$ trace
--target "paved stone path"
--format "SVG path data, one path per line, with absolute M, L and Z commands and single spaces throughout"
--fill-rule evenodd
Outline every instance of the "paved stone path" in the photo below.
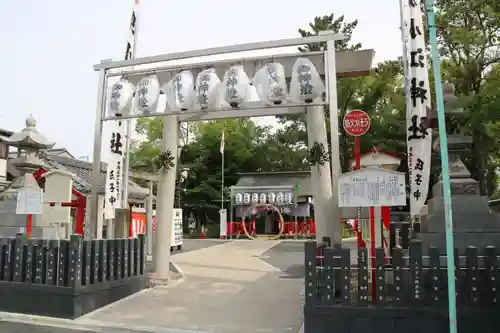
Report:
M 262 261 L 258 257 L 268 249 L 281 243 L 277 241 L 252 241 L 240 240 L 177 255 L 171 258 L 186 274 L 185 281 L 176 285 L 151 289 L 107 308 L 82 317 L 79 321 L 119 322 L 125 325 L 143 327 L 148 326 L 207 332 L 228 333 L 238 332 L 247 333 L 262 332 L 297 333 L 302 322 L 302 297 L 300 293 L 303 284 L 302 280 L 284 280 L 279 278 L 283 273 L 277 268 Z
M 304 270 L 303 241 L 255 241 L 239 240 L 230 242 L 192 241 L 185 252 L 174 255 L 172 259 L 186 274 L 186 278 L 168 286 L 145 290 L 73 321 L 69 320 L 13 314 L 0 313 L 0 333 L 89 333 L 93 332 L 106 333 L 196 333 L 204 332 L 225 333 L 234 332 L 251 333 L 295 333 L 302 329 L 303 274 Z M 350 247 L 356 243 L 348 240 L 345 245 Z
M 87 331 L 71 329 L 46 326 L 36 325 L 32 324 L 11 322 L 0 321 L 0 333 L 87 333 L 98 332 L 96 331 Z

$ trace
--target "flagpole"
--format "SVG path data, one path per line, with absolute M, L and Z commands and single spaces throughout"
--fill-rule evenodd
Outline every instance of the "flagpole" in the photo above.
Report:
M 224 164 L 224 155 L 225 145 L 225 141 L 224 130 L 222 133 L 220 150 L 221 154 L 221 209 L 224 209 Z
M 445 232 L 447 263 L 448 293 L 449 333 L 457 333 L 457 317 L 456 300 L 454 244 L 453 235 L 453 222 L 451 188 L 449 170 L 448 147 L 443 95 L 440 68 L 440 58 L 438 49 L 434 5 L 432 0 L 427 0 L 426 4 L 428 25 L 429 39 L 431 46 L 432 65 L 433 69 L 437 110 L 442 172 L 442 182 L 444 203 L 445 215 Z
M 130 152 L 132 129 L 132 119 L 126 121 L 126 138 L 124 154 L 124 163 L 123 174 L 124 180 L 122 185 L 123 193 L 122 198 L 123 202 L 122 206 L 124 209 L 128 209 L 128 191 L 129 179 L 130 157 Z M 134 59 L 136 55 L 137 44 L 138 28 L 138 15 L 140 0 L 134 0 L 134 7 L 130 24 L 131 40 L 128 41 L 128 43 L 132 42 L 132 48 L 130 56 L 131 59 Z M 125 58 L 129 57 L 127 53 Z M 133 108 L 133 105 L 130 107 Z

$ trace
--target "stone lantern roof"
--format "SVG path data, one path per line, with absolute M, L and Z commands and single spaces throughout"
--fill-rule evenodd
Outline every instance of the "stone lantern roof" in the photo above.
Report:
M 22 131 L 12 134 L 12 136 L 2 139 L 10 146 L 11 146 L 23 149 L 35 151 L 42 149 L 52 148 L 55 144 L 54 142 L 50 142 L 46 137 L 38 132 L 36 128 L 36 119 L 31 115 L 25 120 L 26 127 Z

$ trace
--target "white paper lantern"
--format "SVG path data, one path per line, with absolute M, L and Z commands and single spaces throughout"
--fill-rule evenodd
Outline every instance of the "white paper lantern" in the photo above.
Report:
M 253 82 L 256 87 L 261 101 L 270 104 L 280 104 L 287 99 L 287 88 L 284 67 L 279 63 L 268 63 L 258 70 L 253 79 Z
M 290 193 L 285 193 L 284 198 L 284 203 L 288 204 L 292 203 L 292 194 Z
M 221 82 L 213 68 L 212 68 L 201 71 L 197 76 L 196 81 L 195 104 L 202 109 L 206 109 L 209 107 L 209 103 L 213 101 L 215 97 L 216 89 Z
M 245 193 L 243 196 L 243 203 L 246 204 L 250 204 L 251 198 L 249 193 Z
M 108 96 L 108 116 L 124 115 L 127 111 L 128 112 L 127 108 L 130 107 L 130 103 L 134 93 L 134 87 L 129 81 L 125 79 L 121 79 L 111 87 Z
M 253 204 L 257 204 L 259 200 L 259 195 L 257 193 L 253 193 L 251 199 Z
M 247 97 L 245 102 L 259 102 L 260 100 L 260 99 L 259 95 L 255 86 L 249 84 Z
M 267 198 L 265 193 L 261 193 L 259 197 L 259 203 L 264 204 L 266 203 L 266 200 Z
M 276 194 L 272 192 L 268 194 L 268 202 L 272 204 L 274 204 L 276 199 Z
M 156 111 L 158 100 L 160 93 L 160 88 L 158 79 L 156 75 L 151 75 L 140 80 L 136 87 L 135 94 L 135 104 L 136 112 L 142 113 L 146 114 L 151 113 Z
M 209 104 L 209 108 L 212 109 L 226 109 L 230 108 L 230 106 L 225 99 L 225 85 L 221 82 L 219 83 L 218 83 L 213 93 L 213 97 L 211 100 Z
M 224 76 L 223 82 L 225 86 L 224 93 L 225 100 L 231 105 L 229 106 L 236 107 L 246 101 L 248 95 L 248 91 L 250 86 L 250 81 L 242 65 L 236 65 L 230 67 L 226 72 Z
M 298 58 L 293 67 L 292 75 L 290 85 L 290 97 L 293 102 L 302 102 L 311 103 L 315 98 L 320 97 L 325 90 L 325 86 L 317 70 L 310 60 L 306 58 Z
M 235 196 L 235 203 L 239 205 L 243 203 L 243 197 L 241 193 L 237 193 Z
M 284 194 L 283 192 L 279 192 L 276 197 L 276 201 L 278 204 L 282 204 L 284 201 Z
M 166 94 L 167 102 L 171 110 L 187 110 L 192 104 L 192 100 L 194 96 L 194 78 L 193 74 L 189 71 L 183 71 L 179 73 L 163 87 L 163 92 Z

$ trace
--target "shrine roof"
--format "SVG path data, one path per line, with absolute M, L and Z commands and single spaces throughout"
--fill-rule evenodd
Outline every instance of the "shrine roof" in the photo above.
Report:
M 46 164 L 49 169 L 55 168 L 67 171 L 74 175 L 74 185 L 77 190 L 85 194 L 89 194 L 91 191 L 92 175 L 92 163 L 89 162 L 58 155 L 57 152 L 53 154 L 49 151 L 41 151 L 40 155 L 40 159 Z M 129 197 L 132 199 L 142 200 L 148 195 L 149 190 L 130 180 L 129 183 Z M 99 194 L 104 194 L 104 190 L 106 179 L 106 169 L 107 165 L 105 163 L 101 163 L 101 173 Z M 11 164 L 9 159 L 7 166 L 7 172 L 16 177 L 19 173 Z
M 9 137 L 14 133 L 13 131 L 1 128 L 0 129 L 0 140 L 2 136 L 3 137 Z
M 48 154 L 49 158 L 53 161 L 67 169 L 81 179 L 89 193 L 91 189 L 92 177 L 92 163 L 85 161 L 70 158 L 56 155 Z M 129 195 L 133 198 L 140 199 L 144 199 L 148 195 L 149 191 L 148 189 L 142 187 L 133 181 L 129 179 Z M 101 163 L 100 182 L 100 186 L 99 193 L 104 194 L 104 189 L 106 181 L 106 177 L 107 163 Z
M 262 172 L 240 173 L 239 172 L 240 178 L 235 187 L 255 187 L 253 188 L 276 186 L 292 186 L 299 185 L 299 196 L 312 196 L 313 192 L 311 186 L 311 180 L 310 171 L 286 171 L 284 172 Z

